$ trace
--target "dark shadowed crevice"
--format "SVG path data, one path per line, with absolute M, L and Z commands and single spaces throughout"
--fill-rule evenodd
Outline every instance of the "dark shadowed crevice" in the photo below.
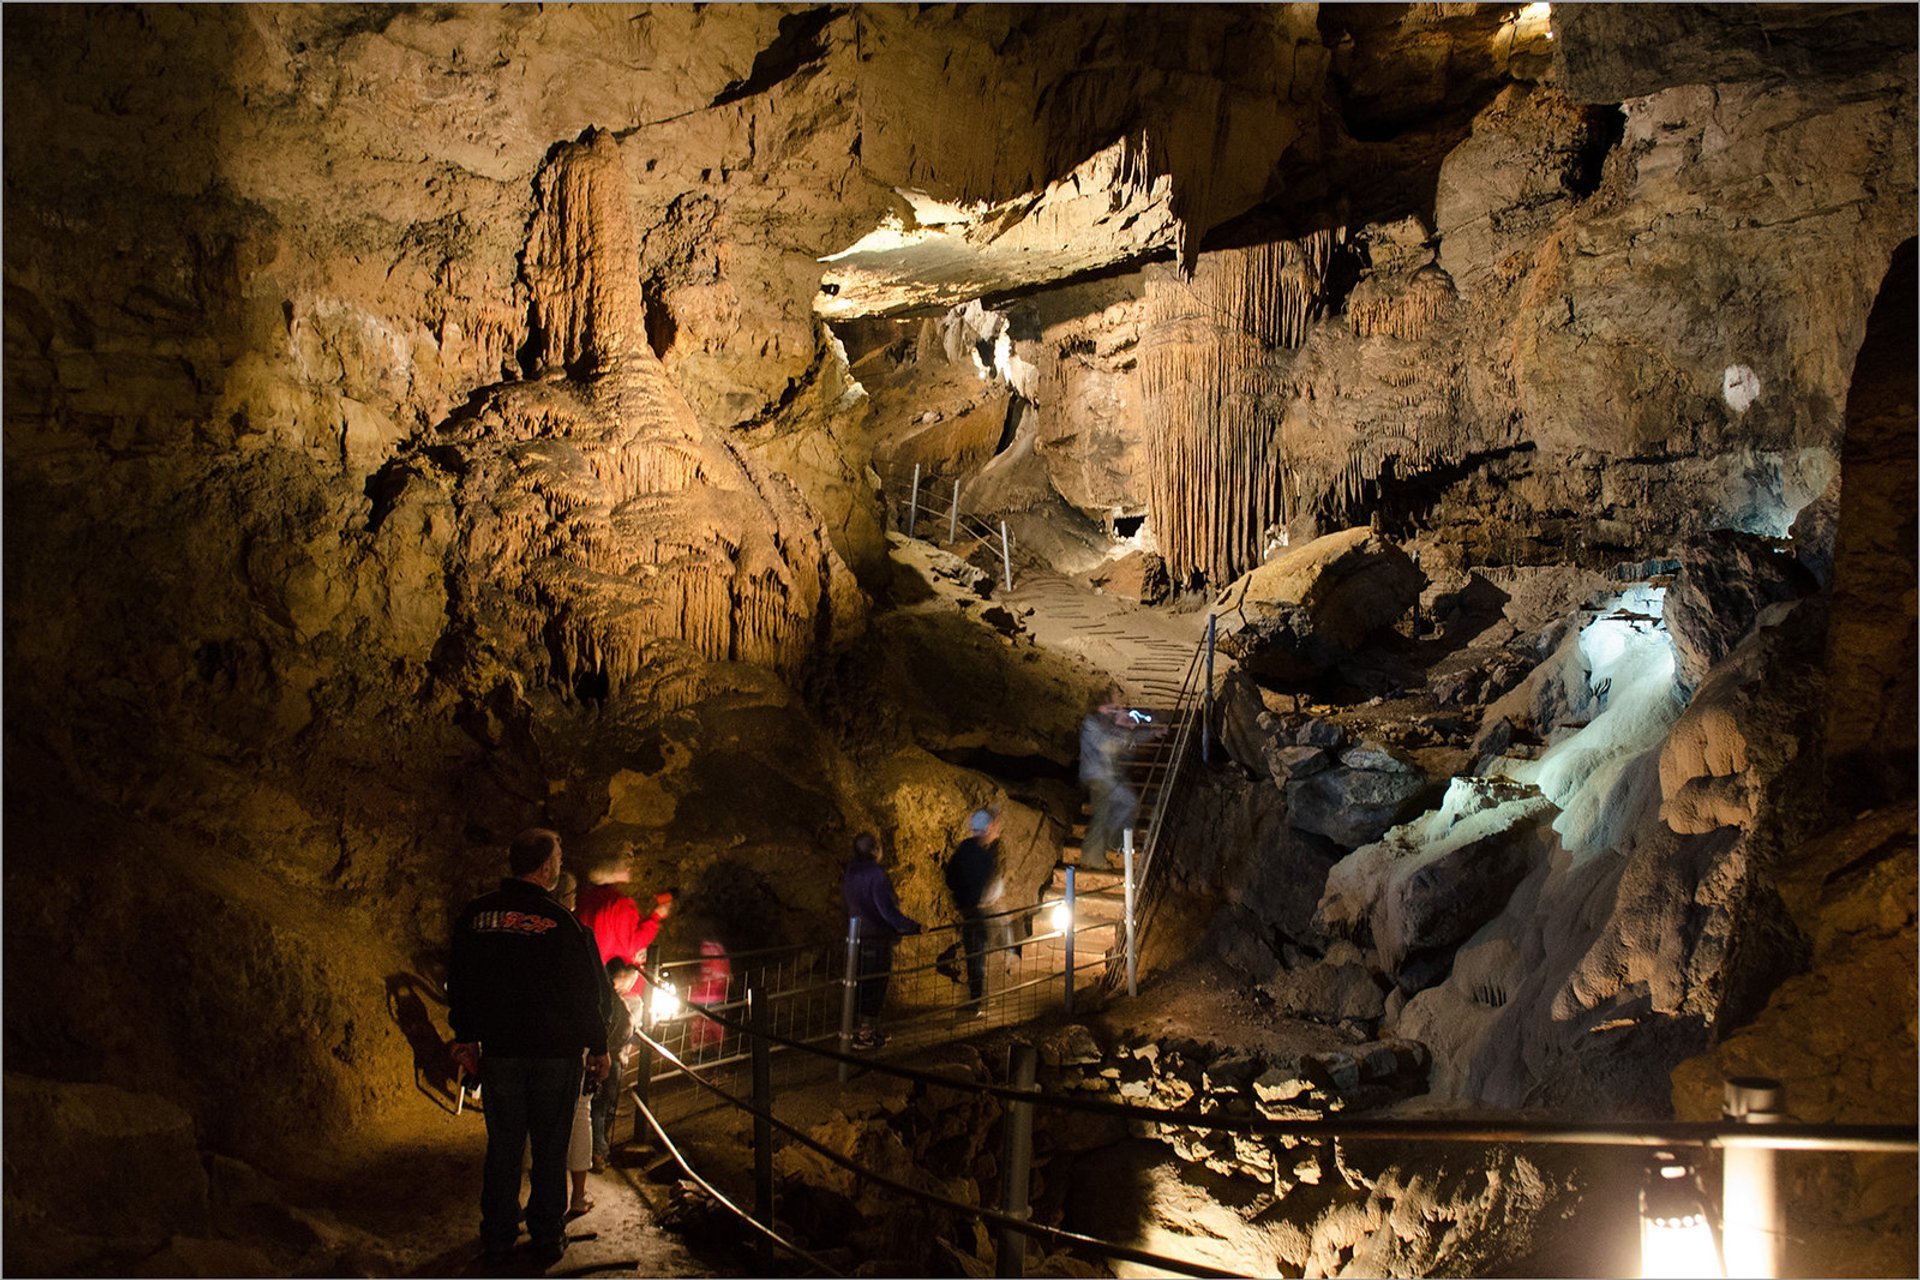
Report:
M 824 58 L 827 47 L 823 35 L 825 28 L 846 11 L 840 8 L 824 7 L 784 16 L 780 21 L 775 41 L 758 54 L 747 78 L 729 83 L 712 101 L 710 106 L 717 107 L 765 92 L 789 78 L 803 68 Z

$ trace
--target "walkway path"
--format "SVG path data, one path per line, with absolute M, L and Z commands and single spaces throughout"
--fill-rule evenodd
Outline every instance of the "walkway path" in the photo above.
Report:
M 1081 657 L 1101 671 L 1108 672 L 1139 705 L 1171 708 L 1179 693 L 1182 678 L 1206 627 L 1207 612 L 1176 613 L 1168 609 L 1151 607 L 1117 596 L 1097 593 L 1056 572 L 1023 567 L 1012 592 L 998 592 L 996 597 L 1023 615 L 1022 623 L 1040 646 Z

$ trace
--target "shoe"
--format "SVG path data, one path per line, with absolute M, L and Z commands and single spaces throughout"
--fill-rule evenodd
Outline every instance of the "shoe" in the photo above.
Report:
M 531 1246 L 529 1253 L 529 1259 L 533 1265 L 543 1270 L 550 1269 L 558 1264 L 565 1256 L 569 1243 L 565 1237 L 557 1241 L 542 1243 Z
M 595 1203 L 591 1198 L 569 1207 L 564 1216 L 565 1220 L 570 1221 L 589 1214 L 595 1208 Z
M 591 1159 L 589 1172 L 596 1175 L 605 1173 L 607 1169 L 607 1158 L 596 1153 Z

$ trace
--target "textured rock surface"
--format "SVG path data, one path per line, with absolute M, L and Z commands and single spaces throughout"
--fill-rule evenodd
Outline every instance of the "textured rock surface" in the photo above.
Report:
M 1553 855 L 1398 1016 L 1432 1046 L 1441 1093 L 1488 1103 L 1633 1107 L 1662 1095 L 1664 1068 L 1757 1011 L 1801 953 L 1767 879 L 1827 818 L 1791 778 L 1822 759 L 1842 816 L 1911 795 L 1913 750 L 1911 265 L 1886 269 L 1915 223 L 1914 42 L 1899 8 L 1575 8 L 1540 19 L 1463 7 L 386 7 L 10 9 L 5 22 L 8 1067 L 46 1077 L 141 1081 L 189 1109 L 210 1146 L 275 1164 L 324 1160 L 343 1135 L 392 1160 L 446 1080 L 435 977 L 450 909 L 497 874 L 501 842 L 532 821 L 690 890 L 684 924 L 773 940 L 834 931 L 835 868 L 854 830 L 879 829 L 919 904 L 965 807 L 1004 797 L 1032 836 L 1021 874 L 1036 874 L 1073 821 L 1072 722 L 1093 679 L 940 597 L 846 629 L 892 578 L 872 462 L 938 455 L 1064 574 L 1099 566 L 1118 542 L 1167 555 L 1186 598 L 1326 529 L 1365 525 L 1423 552 L 1450 607 L 1351 683 L 1364 697 L 1417 687 L 1433 645 L 1486 637 L 1393 743 L 1436 779 L 1461 771 L 1473 708 L 1489 699 L 1478 756 L 1534 762 L 1608 711 L 1567 621 L 1594 589 L 1561 567 L 1667 558 L 1710 529 L 1806 538 L 1805 559 L 1832 554 L 1836 622 L 1819 672 L 1813 615 L 1765 674 L 1785 710 L 1708 696 L 1674 742 L 1674 795 L 1644 752 L 1584 803 L 1634 838 Z M 1293 826 L 1281 788 L 1404 787 L 1409 774 L 1345 765 L 1264 700 L 1235 733 L 1245 778 L 1201 816 L 1235 833 L 1233 927 L 1269 964 L 1311 959 L 1329 844 Z M 907 284 L 948 311 L 865 331 L 823 261 L 892 219 L 983 250 Z M 1348 1225 L 1259 1261 L 1435 1269 L 1457 1255 L 1367 1251 Z M 154 1266 L 218 1267 L 195 1226 Z M 307 1064 L 291 1081 L 256 1071 L 259 1057 Z M 342 1249 L 311 1267 L 361 1269 Z
M 1680 569 L 1665 597 L 1663 615 L 1675 649 L 1682 683 L 1689 689 L 1697 688 L 1708 670 L 1727 655 L 1745 637 L 1768 605 L 1796 599 L 1813 591 L 1813 578 L 1798 562 L 1758 538 L 1726 530 L 1688 541 L 1679 551 Z

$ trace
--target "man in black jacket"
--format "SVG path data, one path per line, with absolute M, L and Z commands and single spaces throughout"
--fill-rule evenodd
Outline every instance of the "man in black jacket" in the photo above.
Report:
M 534 827 L 515 837 L 509 852 L 510 879 L 465 907 L 454 927 L 448 986 L 455 1061 L 480 1077 L 488 1138 L 481 1202 L 481 1244 L 490 1258 L 504 1257 L 519 1234 L 521 1160 L 530 1142 L 533 1151 L 525 1220 L 540 1264 L 551 1266 L 565 1253 L 564 1219 L 568 1201 L 567 1152 L 575 1103 L 582 1090 L 583 1053 L 587 1077 L 603 1080 L 611 1067 L 599 998 L 598 953 L 588 932 L 549 894 L 561 871 L 561 842 L 556 832 Z
M 1001 827 L 997 813 L 985 808 L 975 811 L 969 819 L 970 837 L 960 844 L 946 867 L 945 877 L 955 905 L 962 919 L 961 942 L 965 955 L 969 999 L 962 1011 L 970 1017 L 982 1017 L 985 1013 L 987 924 L 984 905 L 998 871 L 998 839 Z

